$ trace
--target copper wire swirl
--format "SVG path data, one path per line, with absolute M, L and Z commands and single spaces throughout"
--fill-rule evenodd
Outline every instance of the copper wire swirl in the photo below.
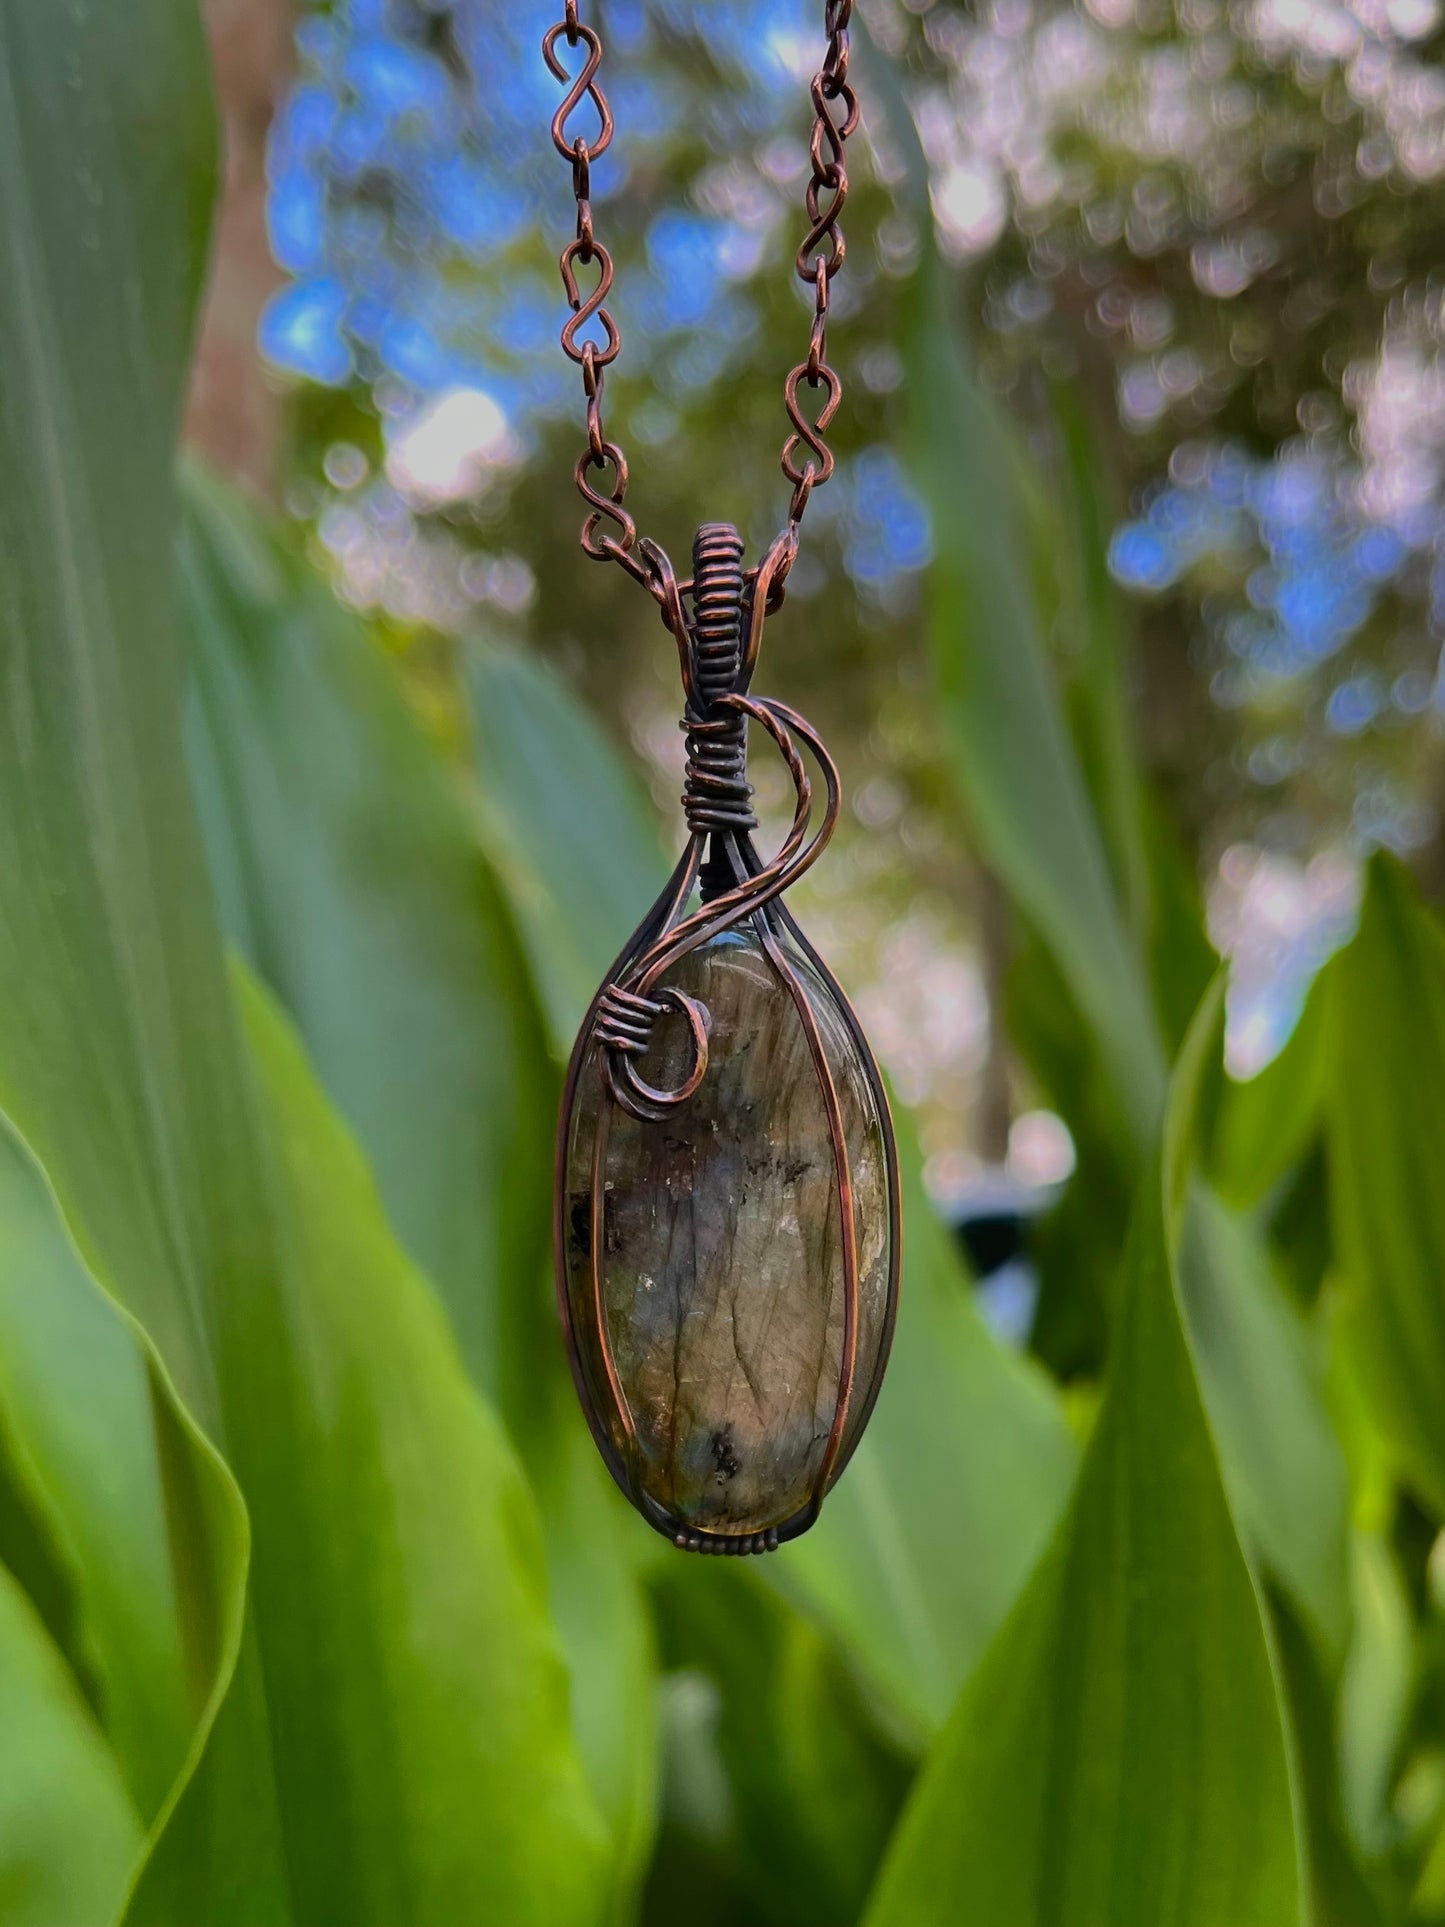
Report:
M 596 1034 L 611 1095 L 633 1116 L 654 1121 L 686 1102 L 699 1089 L 708 1064 L 708 1014 L 704 1006 L 675 988 L 656 989 L 665 972 L 685 956 L 748 918 L 790 888 L 818 859 L 835 831 L 842 800 L 837 766 L 811 724 L 782 702 L 749 696 L 742 686 L 757 648 L 750 632 L 745 646 L 742 628 L 744 605 L 740 541 L 712 542 L 723 533 L 709 528 L 699 537 L 693 618 L 684 645 L 691 661 L 689 687 L 699 704 L 684 720 L 691 754 L 686 799 L 691 839 L 663 925 L 598 1001 Z M 774 858 L 754 870 L 743 862 L 735 840 L 755 828 L 746 773 L 746 724 L 750 719 L 766 731 L 787 763 L 797 796 L 792 826 Z M 688 1074 L 675 1088 L 662 1090 L 643 1079 L 636 1063 L 650 1048 L 654 1025 L 668 1007 L 687 1017 L 694 1049 Z M 821 822 L 811 836 L 814 792 L 799 743 L 810 752 L 823 776 L 827 798 Z M 700 908 L 686 916 L 683 908 L 702 874 L 709 842 L 714 852 Z M 764 571 L 759 571 L 750 588 L 755 602 L 768 596 Z M 720 688 L 725 643 L 733 686 Z M 701 702 L 708 687 L 718 690 Z

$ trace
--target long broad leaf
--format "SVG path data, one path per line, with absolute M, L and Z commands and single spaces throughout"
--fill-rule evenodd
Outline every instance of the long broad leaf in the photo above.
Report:
M 1378 856 L 1370 867 L 1358 935 L 1331 965 L 1329 1133 L 1334 1237 L 1345 1288 L 1348 1332 L 1358 1351 L 1361 1377 L 1381 1433 L 1393 1444 L 1403 1475 L 1439 1518 L 1445 1517 L 1445 1194 L 1440 1175 L 1445 1166 L 1445 937 L 1397 863 Z
M 936 552 L 931 581 L 932 648 L 954 776 L 985 857 L 1052 950 L 1098 1040 L 1119 1108 L 1140 1145 L 1148 1143 L 1162 1106 L 1166 1066 L 1146 977 L 1132 944 L 1088 791 L 1055 688 L 1011 478 L 1008 436 L 975 381 L 941 266 L 930 247 L 919 277 L 910 353 L 910 391 L 917 399 L 912 436 L 914 473 L 933 516 Z
M 438 1304 L 404 1259 L 383 1219 L 367 1165 L 322 1096 L 296 1041 L 264 996 L 242 983 L 246 1023 L 278 1134 L 287 1197 L 279 1212 L 301 1286 L 274 1303 L 273 1346 L 309 1367 L 277 1387 L 294 1405 L 288 1426 L 261 1412 L 252 1446 L 290 1486 L 288 1543 L 310 1543 L 320 1616 L 308 1628 L 306 1601 L 282 1601 L 300 1575 L 264 1568 L 258 1503 L 258 1609 L 288 1610 L 287 1657 L 311 1673 L 311 1698 L 287 1708 L 293 1754 L 282 1770 L 297 1817 L 292 1862 L 298 1889 L 326 1895 L 331 1919 L 453 1921 L 473 1916 L 546 1924 L 597 1919 L 603 1859 L 568 1740 L 566 1679 L 547 1618 L 541 1532 L 521 1473 L 496 1421 L 471 1388 Z M 343 1871 L 335 1863 L 342 1844 L 353 1862 Z
M 931 1736 L 945 1720 L 965 1679 L 1016 1598 L 1046 1544 L 1069 1492 L 1077 1462 L 1075 1443 L 1043 1376 L 990 1335 L 971 1299 L 968 1280 L 924 1191 L 907 1121 L 903 1120 L 905 1248 L 900 1310 L 889 1374 L 867 1435 L 813 1531 L 776 1557 L 776 1576 L 855 1656 L 875 1688 L 885 1693 L 918 1736 Z
M 638 1523 L 601 1464 L 569 1383 L 558 1373 L 546 1417 L 531 1440 L 526 1469 L 541 1506 L 553 1611 L 570 1671 L 572 1722 L 594 1796 L 611 1833 L 613 1850 L 606 1917 L 620 1926 L 632 1920 L 655 1840 L 658 1787 L 658 1665 L 651 1609 L 642 1589 L 641 1567 L 652 1549 L 638 1543 Z
M 1353 1568 L 1355 1612 L 1351 1643 L 1340 1685 L 1338 1728 L 1339 1777 L 1343 1811 L 1355 1841 L 1365 1854 L 1381 1855 L 1395 1843 L 1397 1823 L 1389 1808 L 1393 1779 L 1415 1688 L 1416 1660 L 1412 1604 L 1393 1552 L 1383 1536 L 1361 1532 L 1355 1539 Z
M 629 1528 L 572 1400 L 545 1278 L 556 1071 L 508 902 L 456 774 L 421 729 L 374 636 L 338 603 L 277 530 L 213 480 L 193 476 L 183 565 L 196 662 L 188 747 L 228 929 L 286 1006 L 322 1079 L 362 1141 L 392 1220 L 440 1288 L 475 1380 L 496 1393 L 542 1502 L 553 1574 L 552 1595 L 571 1664 L 577 1730 L 596 1794 L 616 1838 L 618 1906 L 640 1877 L 652 1829 L 655 1758 L 651 1634 L 645 1602 L 618 1540 Z M 565 959 L 565 931 L 548 953 Z
M 366 630 L 252 511 L 206 476 L 191 477 L 182 564 L 195 679 L 187 742 L 226 933 L 297 1021 L 318 1074 L 368 1150 L 392 1224 L 444 1295 L 475 1379 L 508 1410 L 527 1395 L 517 1361 L 531 1350 L 549 1222 L 553 1094 L 540 1018 L 512 925 L 451 774 L 427 740 Z
M 1278 1283 L 1264 1235 L 1256 1222 L 1225 1203 L 1200 1175 L 1207 1161 L 1206 1119 L 1222 1085 L 1224 986 L 1221 972 L 1204 1006 L 1212 1024 L 1198 1017 L 1186 1041 L 1179 1077 L 1196 1092 L 1189 1107 L 1175 1100 L 1166 1120 L 1166 1169 L 1178 1190 L 1179 1220 L 1173 1228 L 1175 1278 L 1202 1396 L 1217 1444 L 1230 1504 L 1247 1548 L 1274 1579 L 1313 1639 L 1331 1677 L 1341 1661 L 1349 1625 L 1349 1486 L 1347 1465 L 1326 1406 L 1324 1335 L 1306 1319 Z M 1220 1120 L 1212 1118 L 1216 1143 Z
M 1076 385 L 1054 384 L 1052 400 L 1063 473 L 1064 511 L 1059 518 L 1064 539 L 1057 568 L 1061 592 L 1056 613 L 1056 651 L 1070 672 L 1066 702 L 1082 770 L 1095 806 L 1123 918 L 1137 945 L 1145 938 L 1152 918 L 1150 864 L 1145 835 L 1145 801 L 1129 708 L 1124 641 L 1129 633 L 1107 564 L 1111 516 L 1118 511 L 1108 484 L 1110 452 L 1098 432 L 1087 401 Z
M 195 1714 L 176 1602 L 148 1375 L 141 1346 L 97 1290 L 70 1246 L 43 1182 L 15 1143 L 0 1136 L 0 1430 L 73 1575 L 80 1653 L 96 1681 L 101 1715 L 137 1807 L 148 1821 L 157 1813 L 186 1755 Z
M 0 1827 L 0 1918 L 10 1927 L 106 1927 L 121 1900 L 142 1830 L 118 1767 L 64 1663 L 14 1579 L 0 1567 Z
M 859 52 L 904 166 L 907 194 L 924 241 L 908 344 L 911 468 L 932 515 L 935 549 L 930 586 L 932 652 L 954 782 L 987 863 L 1049 948 L 1097 1039 L 1115 1109 L 1138 1155 L 1151 1147 L 1164 1102 L 1167 1068 L 1149 985 L 1129 927 L 1138 920 L 1138 824 L 1131 819 L 1135 787 L 1109 634 L 1103 629 L 1084 637 L 1090 670 L 1107 678 L 1090 696 L 1087 738 L 1111 837 L 1102 832 L 1055 680 L 1044 624 L 1045 604 L 1060 606 L 1057 557 L 1043 551 L 1082 544 L 1089 576 L 1081 606 L 1090 625 L 1106 620 L 1086 516 L 1065 536 L 1009 426 L 976 381 L 957 296 L 935 247 L 928 164 L 894 63 L 879 52 L 860 21 Z
M 1013 516 L 1000 433 L 973 377 L 939 266 L 932 256 L 920 275 L 917 316 L 910 353 L 911 387 L 919 402 L 913 439 L 915 476 L 933 514 L 936 549 L 931 586 L 932 647 L 954 775 L 985 856 L 1052 949 L 1100 1043 L 1119 1105 L 1141 1143 L 1157 1123 L 1164 1087 L 1164 1059 L 1147 984 L 1126 929 L 1087 790 L 1052 681 L 1020 531 Z
M 604 734 L 547 663 L 518 649 L 477 638 L 469 647 L 467 670 L 483 827 L 495 862 L 511 889 L 513 905 L 550 1018 L 556 1047 L 564 1061 L 588 1005 L 625 941 L 661 890 L 667 874 L 656 825 L 635 778 Z
M 1297 1794 L 1298 1827 L 1308 1889 L 1307 1927 L 1398 1927 L 1405 1910 L 1389 1892 L 1394 1881 L 1387 1875 L 1376 1894 L 1371 1877 L 1379 1867 L 1367 1869 L 1351 1838 L 1342 1799 L 1341 1735 L 1336 1730 L 1334 1676 L 1321 1668 L 1318 1643 L 1276 1596 L 1270 1600 L 1274 1655 L 1289 1721 Z
M 1265 1201 L 1305 1158 L 1324 1127 L 1329 1077 L 1327 1009 L 1330 999 L 1331 964 L 1312 988 L 1297 1026 L 1279 1055 L 1248 1081 L 1223 1081 L 1210 1147 L 1210 1177 L 1224 1197 L 1240 1207 L 1252 1207 Z
M 0 452 L 27 484 L 0 494 L 0 657 L 8 696 L 0 716 L 0 985 L 0 1099 L 61 1188 L 91 1269 L 132 1300 L 190 1405 L 214 1422 L 219 1401 L 206 1339 L 205 1282 L 224 1270 L 215 1243 L 252 1215 L 225 1187 L 208 1208 L 186 1112 L 207 1087 L 225 979 L 203 924 L 199 970 L 192 970 L 194 904 L 205 901 L 175 755 L 163 751 L 178 722 L 179 642 L 169 607 L 173 529 L 171 453 L 206 236 L 213 140 L 200 20 L 173 0 L 147 0 L 129 11 L 8 7 L 0 17 L 0 326 L 7 343 L 7 379 L 0 387 Z M 249 1529 L 235 1484 L 178 1402 L 169 1433 L 173 1532 L 182 1564 L 201 1712 L 194 1747 L 210 1744 L 211 1776 L 245 1803 L 232 1828 L 203 1812 L 196 1831 L 217 1863 L 230 1855 L 261 1906 L 286 1919 L 264 1719 L 251 1709 L 210 1733 L 239 1654 Z M 255 1647 L 247 1648 L 246 1685 L 257 1682 Z
M 196 181 L 205 195 L 209 157 L 199 23 L 187 7 L 150 0 L 132 9 L 11 7 L 0 16 L 0 324 L 10 352 L 0 400 L 0 453 L 30 483 L 0 498 L 0 646 L 6 691 L 0 747 L 0 1102 L 44 1167 L 87 1266 L 147 1332 L 166 1394 L 159 1432 L 173 1546 L 208 1712 L 131 1902 L 135 1922 L 451 1922 L 464 1917 L 566 1923 L 596 1918 L 602 1840 L 566 1727 L 564 1678 L 539 1596 L 534 1526 L 513 1463 L 467 1392 L 427 1295 L 383 1234 L 354 1159 L 282 1050 L 265 1054 L 273 1088 L 258 1091 L 223 962 L 179 740 L 182 662 L 173 596 L 176 507 L 169 463 L 194 289 Z M 248 1519 L 219 1451 L 228 1453 L 255 1527 L 253 1612 L 242 1627 Z M 284 1100 L 280 1145 L 267 1106 Z
M 1145 1183 L 1135 1225 L 1104 1403 L 1073 1502 L 1043 1566 L 967 1687 L 906 1814 L 868 1916 L 871 1927 L 947 1918 L 1013 1927 L 1072 1927 L 1084 1921 L 1127 1927 L 1284 1927 L 1300 1918 L 1299 1880 L 1285 1743 L 1260 1608 L 1231 1519 L 1176 1302 L 1174 1247 L 1186 1176 L 1175 1164 Z M 1175 1095 L 1175 1147 L 1190 1145 L 1195 1067 Z
M 1329 1662 L 1341 1660 L 1349 1625 L 1348 1480 L 1345 1457 L 1332 1428 L 1324 1394 L 1324 1358 L 1317 1336 L 1279 1286 L 1260 1232 L 1201 1185 L 1191 1192 L 1179 1257 L 1179 1285 L 1202 1392 L 1218 1445 L 1231 1505 L 1248 1547 L 1274 1575 Z

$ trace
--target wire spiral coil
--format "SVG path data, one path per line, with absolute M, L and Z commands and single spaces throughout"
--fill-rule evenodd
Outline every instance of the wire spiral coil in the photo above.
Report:
M 811 725 L 784 704 L 748 695 L 772 575 L 792 558 L 789 547 L 777 545 L 757 572 L 742 571 L 742 540 L 730 525 L 712 524 L 701 529 L 695 543 L 691 618 L 663 553 L 650 544 L 650 560 L 664 582 L 663 608 L 673 612 L 688 699 L 684 722 L 689 754 L 683 802 L 690 834 L 689 851 L 678 868 L 669 911 L 618 980 L 606 986 L 597 1003 L 597 1036 L 612 1097 L 634 1116 L 655 1121 L 695 1094 L 707 1070 L 709 1014 L 701 1004 L 673 988 L 656 989 L 664 973 L 682 957 L 754 915 L 782 894 L 812 865 L 832 836 L 840 809 L 840 779 L 831 757 Z M 751 841 L 756 825 L 747 773 L 748 721 L 762 725 L 787 763 L 796 798 L 793 824 L 773 860 L 763 864 Z M 650 1050 L 655 1024 L 669 1008 L 684 1015 L 692 1031 L 693 1065 L 678 1087 L 663 1091 L 644 1081 L 637 1063 Z M 823 820 L 810 838 L 814 791 L 799 744 L 808 750 L 823 773 L 827 797 Z M 685 907 L 696 888 L 702 907 L 688 916 Z

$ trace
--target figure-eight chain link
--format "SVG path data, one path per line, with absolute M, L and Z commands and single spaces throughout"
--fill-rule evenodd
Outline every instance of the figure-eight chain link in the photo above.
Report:
M 793 530 L 801 522 L 812 488 L 826 482 L 834 472 L 835 457 L 825 438 L 842 398 L 842 380 L 827 360 L 827 327 L 832 283 L 847 254 L 841 220 L 849 190 L 844 143 L 858 128 L 860 112 L 857 94 L 849 81 L 849 29 L 853 0 L 825 0 L 826 51 L 823 62 L 810 87 L 816 119 L 810 143 L 812 173 L 804 198 L 811 229 L 795 257 L 798 276 L 814 290 L 814 315 L 807 359 L 792 370 L 785 384 L 785 404 L 794 431 L 784 447 L 781 466 L 793 487 L 788 519 Z M 810 424 L 802 406 L 800 389 L 804 384 L 824 397 Z
M 559 265 L 571 314 L 560 336 L 565 354 L 581 368 L 587 405 L 587 445 L 575 466 L 576 483 L 589 508 L 581 536 L 583 550 L 595 559 L 617 561 L 661 599 L 666 590 L 652 543 L 639 543 L 635 521 L 625 504 L 630 471 L 622 448 L 606 436 L 602 409 L 605 372 L 620 352 L 621 334 L 605 303 L 614 283 L 613 257 L 594 232 L 590 168 L 614 137 L 614 120 L 598 78 L 603 52 L 598 32 L 578 18 L 578 0 L 565 0 L 565 17 L 544 36 L 543 51 L 548 68 L 567 90 L 550 126 L 554 145 L 572 167 L 577 211 L 576 236 L 563 250 Z M 810 87 L 816 119 L 810 143 L 811 175 L 804 197 L 810 229 L 796 256 L 796 272 L 813 293 L 814 311 L 807 357 L 786 378 L 784 397 L 791 428 L 780 463 L 792 487 L 788 523 L 789 557 L 772 585 L 772 601 L 779 601 L 799 526 L 813 489 L 832 477 L 836 460 L 826 436 L 842 399 L 842 380 L 827 358 L 827 331 L 832 285 L 847 253 L 841 221 L 849 190 L 844 146 L 859 124 L 859 102 L 849 79 L 849 28 L 854 0 L 825 0 L 826 55 Z M 569 121 L 586 101 L 599 117 L 595 136 L 569 133 Z M 556 51 L 562 40 L 585 49 L 585 59 L 573 77 Z M 597 281 L 588 295 L 581 292 L 577 270 L 597 267 Z M 594 319 L 603 333 L 602 343 L 578 338 Z M 822 398 L 811 411 L 804 405 L 803 388 Z

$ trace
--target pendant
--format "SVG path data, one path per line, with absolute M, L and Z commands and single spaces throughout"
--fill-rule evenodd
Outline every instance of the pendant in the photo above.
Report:
M 777 552 L 748 578 L 736 530 L 711 524 L 696 539 L 690 618 L 659 550 L 664 610 L 677 637 L 687 695 L 689 845 L 669 883 L 595 997 L 572 1053 L 559 1128 L 555 1232 L 558 1297 L 577 1389 L 598 1447 L 620 1488 L 653 1527 L 689 1551 L 763 1553 L 808 1530 L 860 1439 L 879 1391 L 895 1321 L 901 1248 L 897 1159 L 886 1093 L 871 1050 L 844 995 L 784 905 L 783 894 L 822 852 L 839 814 L 837 770 L 815 732 L 791 709 L 748 695 Z M 759 724 L 788 763 L 798 797 L 793 827 L 771 864 L 757 852 L 746 767 L 749 722 Z M 828 798 L 817 832 L 804 748 L 823 772 Z

